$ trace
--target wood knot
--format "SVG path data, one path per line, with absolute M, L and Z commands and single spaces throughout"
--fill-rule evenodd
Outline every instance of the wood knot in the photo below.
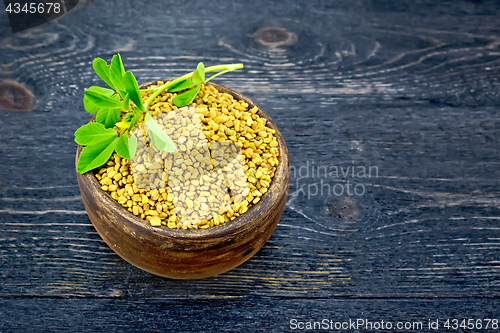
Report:
M 327 212 L 332 216 L 340 218 L 346 220 L 351 221 L 356 219 L 359 215 L 359 207 L 355 200 L 349 197 L 341 197 L 341 198 L 334 200 L 328 204 L 327 204 L 326 208 Z
M 5 81 L 0 83 L 0 109 L 7 111 L 18 112 L 25 112 L 33 110 L 35 100 L 34 95 L 27 89 L 23 86 L 16 82 L 12 81 Z
M 297 37 L 295 33 L 287 31 L 285 28 L 279 27 L 263 27 L 256 31 L 252 36 L 259 43 L 268 47 L 276 47 L 292 45 L 297 41 Z

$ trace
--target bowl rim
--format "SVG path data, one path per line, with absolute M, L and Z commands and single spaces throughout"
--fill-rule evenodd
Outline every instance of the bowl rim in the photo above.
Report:
M 245 213 L 234 219 L 217 226 L 201 229 L 172 229 L 162 225 L 161 227 L 153 227 L 145 220 L 134 215 L 121 205 L 106 192 L 101 189 L 101 186 L 92 172 L 92 170 L 84 174 L 77 174 L 81 176 L 84 183 L 94 193 L 100 193 L 99 198 L 114 211 L 126 216 L 129 222 L 134 224 L 136 227 L 143 228 L 162 237 L 170 237 L 178 239 L 191 240 L 196 240 L 210 238 L 222 238 L 231 235 L 235 235 L 253 220 L 257 221 L 262 212 L 271 209 L 280 200 L 273 200 L 281 197 L 284 191 L 288 192 L 290 175 L 290 163 L 287 148 L 283 137 L 277 127 L 268 114 L 263 111 L 264 110 L 247 97 L 230 88 L 208 81 L 207 86 L 213 86 L 218 90 L 222 92 L 228 93 L 238 100 L 242 100 L 249 104 L 249 107 L 258 107 L 257 114 L 267 120 L 267 126 L 274 130 L 278 143 L 279 154 L 278 159 L 279 163 L 272 180 L 268 191 L 263 195 L 258 203 L 251 206 Z M 139 85 L 141 90 L 159 82 L 164 82 L 170 79 L 163 80 L 155 80 Z M 78 145 L 76 157 L 76 163 L 84 146 Z M 95 115 L 90 122 L 95 121 Z

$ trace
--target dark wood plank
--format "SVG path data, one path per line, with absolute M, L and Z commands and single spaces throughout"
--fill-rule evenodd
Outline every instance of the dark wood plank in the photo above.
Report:
M 490 299 L 471 299 L 466 304 L 461 300 L 426 299 L 402 300 L 372 299 L 303 300 L 256 298 L 177 300 L 82 299 L 55 299 L 33 298 L 31 299 L 6 299 L 0 309 L 5 318 L 0 325 L 0 329 L 10 332 L 33 330 L 37 332 L 58 332 L 79 331 L 100 332 L 104 328 L 109 332 L 160 332 L 164 331 L 187 332 L 209 331 L 224 332 L 282 332 L 309 331 L 298 327 L 306 327 L 308 321 L 312 326 L 316 321 L 318 331 L 335 331 L 335 323 L 360 324 L 343 331 L 375 332 L 380 331 L 372 328 L 378 325 L 408 325 L 414 329 L 393 330 L 398 332 L 411 331 L 425 331 L 446 332 L 444 325 L 447 319 L 464 319 L 464 313 L 475 319 L 498 319 L 495 301 Z M 494 331 L 492 321 L 482 320 L 484 331 Z M 428 330 L 429 320 L 434 323 L 438 319 L 439 330 Z M 458 328 L 456 332 L 474 332 L 474 330 Z M 328 323 L 328 330 L 321 326 L 325 318 Z M 489 328 L 485 329 L 488 322 Z

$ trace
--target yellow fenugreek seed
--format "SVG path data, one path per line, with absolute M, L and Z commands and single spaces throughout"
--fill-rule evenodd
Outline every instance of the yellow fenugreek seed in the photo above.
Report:
M 152 226 L 156 227 L 161 226 L 161 221 L 160 217 L 156 216 L 155 216 L 151 218 L 149 222 L 150 222 L 151 226 Z
M 225 120 L 223 116 L 219 116 L 215 118 L 214 121 L 214 122 L 218 124 L 224 122 L 224 120 Z

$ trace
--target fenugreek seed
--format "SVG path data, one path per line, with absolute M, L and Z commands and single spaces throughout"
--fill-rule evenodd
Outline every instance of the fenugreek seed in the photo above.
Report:
M 241 192 L 242 197 L 246 197 L 250 192 L 250 187 L 249 189 L 248 187 L 244 189 L 242 193 Z
M 215 123 L 219 124 L 223 122 L 224 122 L 225 118 L 221 115 L 221 116 L 216 117 L 214 120 Z
M 151 226 L 152 226 L 156 227 L 161 226 L 161 219 L 157 216 L 155 216 L 151 218 L 149 222 L 150 222 Z
M 259 198 L 262 194 L 257 190 L 253 190 L 255 191 L 252 191 L 252 194 L 254 197 L 259 196 Z
M 160 214 L 155 210 L 149 210 L 144 214 L 151 216 L 157 216 Z

